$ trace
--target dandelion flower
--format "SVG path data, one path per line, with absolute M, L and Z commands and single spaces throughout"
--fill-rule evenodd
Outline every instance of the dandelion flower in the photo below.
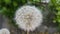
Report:
M 9 30 L 5 28 L 4 28 L 0 30 L 0 34 L 10 34 Z
M 20 28 L 25 31 L 32 31 L 36 29 L 40 24 L 41 26 L 42 20 L 42 16 L 43 18 L 41 11 L 36 8 L 35 6 L 31 6 L 27 5 L 28 6 L 23 6 L 17 10 L 15 14 L 15 18 L 14 18 L 16 22 L 16 23 L 18 26 Z

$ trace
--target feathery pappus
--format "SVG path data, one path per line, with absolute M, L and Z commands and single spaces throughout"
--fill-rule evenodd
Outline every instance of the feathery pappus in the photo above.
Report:
M 14 19 L 15 20 L 17 25 L 18 25 L 18 27 L 25 31 L 34 31 L 37 27 L 41 25 L 43 18 L 43 14 L 42 16 L 41 10 L 40 10 L 34 6 L 25 5 L 27 6 L 23 6 L 16 11 Z
M 3 28 L 1 29 L 0 30 L 0 34 L 10 34 L 10 31 L 8 29 L 4 28 Z

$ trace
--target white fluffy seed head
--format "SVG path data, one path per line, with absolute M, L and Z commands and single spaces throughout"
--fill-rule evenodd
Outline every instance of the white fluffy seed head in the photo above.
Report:
M 39 10 L 34 6 L 24 6 L 20 8 L 16 11 L 15 15 L 15 19 L 16 23 L 18 26 L 20 28 L 26 31 L 32 31 L 36 29 L 40 24 L 41 26 L 43 16 L 42 15 L 41 11 Z
M 0 34 L 10 34 L 9 30 L 5 28 L 4 28 L 0 30 Z

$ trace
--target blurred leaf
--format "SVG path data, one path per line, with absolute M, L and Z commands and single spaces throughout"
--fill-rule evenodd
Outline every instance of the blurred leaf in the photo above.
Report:
M 56 7 L 57 10 L 60 10 L 60 7 Z
M 0 0 L 0 4 L 3 2 Z
M 11 0 L 4 0 L 4 1 L 6 4 L 10 4 L 11 2 Z
M 59 2 L 60 4 L 60 0 L 56 0 L 58 4 Z
M 60 11 L 58 11 L 57 15 L 60 15 Z
M 24 4 L 26 0 L 22 0 L 22 1 Z
M 33 0 L 33 2 L 40 2 L 40 0 Z
M 52 2 L 55 6 L 56 3 L 56 0 L 51 0 L 51 4 Z
M 3 11 L 5 12 L 7 10 L 6 7 L 3 7 L 2 10 Z
M 60 19 L 58 19 L 59 24 L 60 23 Z
M 13 2 L 13 4 L 16 8 L 17 4 L 18 6 L 17 2 Z

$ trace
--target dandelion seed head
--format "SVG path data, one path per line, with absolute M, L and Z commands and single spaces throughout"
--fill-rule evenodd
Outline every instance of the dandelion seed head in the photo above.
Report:
M 42 15 L 41 10 L 39 10 L 34 6 L 24 6 L 20 8 L 16 11 L 15 16 L 15 18 L 14 18 L 16 22 L 16 23 L 18 26 L 20 28 L 26 31 L 32 31 L 36 29 L 40 24 L 41 26 L 43 16 Z
M 5 28 L 4 28 L 0 30 L 0 34 L 10 34 L 9 30 Z

